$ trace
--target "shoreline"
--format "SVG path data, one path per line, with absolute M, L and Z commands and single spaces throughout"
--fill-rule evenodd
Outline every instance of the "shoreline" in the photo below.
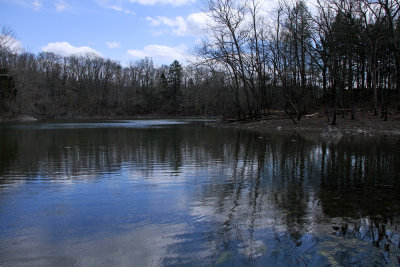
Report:
M 26 122 L 43 122 L 48 121 L 46 122 L 53 121 L 74 121 L 97 120 L 134 120 L 157 119 L 201 119 L 208 120 L 206 119 L 215 120 L 221 119 L 221 117 L 215 116 L 189 116 L 179 115 L 175 116 L 163 115 L 152 115 L 130 116 L 78 116 L 74 117 L 72 116 L 66 117 L 46 118 L 34 116 L 26 115 L 20 115 L 18 116 L 0 116 L 0 123 Z
M 332 118 L 331 117 L 329 123 L 326 116 L 321 116 L 303 117 L 296 125 L 288 118 L 267 118 L 256 121 L 236 121 L 232 122 L 222 121 L 206 123 L 211 127 L 239 129 L 245 129 L 263 131 L 275 131 L 279 132 L 286 131 L 309 132 L 322 132 L 329 126 L 340 131 L 342 133 L 346 135 L 359 135 L 370 136 L 383 135 L 400 136 L 400 115 L 393 115 L 389 116 L 387 121 L 385 121 L 381 118 L 372 114 L 360 114 L 353 120 L 348 117 L 337 116 L 336 126 L 331 125 Z
M 20 115 L 15 117 L 9 116 L 0 116 L 0 123 L 16 123 L 50 121 L 111 120 L 130 120 L 153 119 L 191 119 L 216 120 L 204 123 L 208 127 L 224 128 L 233 129 L 242 129 L 262 131 L 274 131 L 279 132 L 286 131 L 309 132 L 321 132 L 331 124 L 332 117 L 329 122 L 326 116 L 317 115 L 304 117 L 295 125 L 288 117 L 276 117 L 272 116 L 257 120 L 241 121 L 223 121 L 221 117 L 213 116 L 178 116 L 158 115 L 154 115 L 130 116 L 84 116 L 70 117 L 48 118 L 39 118 L 28 115 Z M 343 134 L 350 135 L 361 135 L 368 136 L 383 135 L 400 136 L 400 114 L 390 115 L 386 121 L 379 117 L 372 114 L 357 114 L 355 120 L 351 120 L 349 116 L 345 117 L 337 116 L 336 125 L 330 127 L 340 130 Z

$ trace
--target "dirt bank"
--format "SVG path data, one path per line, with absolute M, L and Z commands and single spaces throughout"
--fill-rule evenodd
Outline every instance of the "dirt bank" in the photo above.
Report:
M 312 114 L 314 115 L 304 117 L 296 124 L 286 116 L 277 113 L 271 116 L 255 121 L 222 121 L 208 124 L 215 127 L 248 129 L 269 130 L 276 130 L 280 131 L 287 130 L 295 130 L 320 131 L 332 123 L 333 116 L 330 116 L 329 121 L 327 117 L 320 114 Z M 372 135 L 380 134 L 393 135 L 400 135 L 400 115 L 397 114 L 388 116 L 388 120 L 384 121 L 380 116 L 376 116 L 371 113 L 361 113 L 356 115 L 355 119 L 351 120 L 350 116 L 341 117 L 339 114 L 336 120 L 336 127 L 345 134 Z

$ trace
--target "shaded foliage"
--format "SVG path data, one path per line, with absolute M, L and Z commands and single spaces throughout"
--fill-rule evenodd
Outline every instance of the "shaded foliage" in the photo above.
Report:
M 123 116 L 180 114 L 185 115 L 213 115 L 217 113 L 215 102 L 207 100 L 208 88 L 198 90 L 198 87 L 212 79 L 213 74 L 202 69 L 193 67 L 182 68 L 177 60 L 169 66 L 163 66 L 156 68 L 150 58 L 146 58 L 133 63 L 128 67 L 123 67 L 117 62 L 92 55 L 81 56 L 61 57 L 52 53 L 41 53 L 37 56 L 29 53 L 3 53 L 1 59 L 1 65 L 8 74 L 1 74 L 1 100 L 3 110 L 16 114 L 23 113 L 30 113 L 50 117 L 103 116 Z

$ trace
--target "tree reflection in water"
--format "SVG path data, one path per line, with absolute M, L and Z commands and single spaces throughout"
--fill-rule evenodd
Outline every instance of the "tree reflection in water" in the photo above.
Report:
M 316 133 L 262 133 L 187 126 L 174 126 L 162 128 L 125 129 L 121 128 L 85 129 L 40 129 L 34 128 L 20 129 L 11 127 L 0 130 L 0 187 L 4 192 L 20 183 L 55 181 L 78 184 L 92 182 L 109 184 L 118 183 L 124 186 L 130 184 L 167 185 L 171 196 L 183 194 L 185 200 L 174 208 L 177 212 L 173 214 L 163 211 L 166 207 L 162 200 L 150 210 L 164 214 L 163 223 L 170 226 L 179 225 L 179 231 L 168 235 L 174 237 L 163 249 L 162 264 L 194 264 L 197 258 L 206 264 L 225 265 L 235 264 L 294 265 L 397 265 L 399 255 L 400 194 L 400 165 L 399 139 L 386 137 L 345 137 L 338 145 L 322 143 Z M 135 196 L 131 194 L 125 200 L 135 203 Z M 141 213 L 151 216 L 139 209 Z

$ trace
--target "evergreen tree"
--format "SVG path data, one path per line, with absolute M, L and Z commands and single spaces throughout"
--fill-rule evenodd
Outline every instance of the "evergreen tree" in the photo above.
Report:
M 170 99 L 172 103 L 171 103 L 175 112 L 177 111 L 179 105 L 178 98 L 181 84 L 182 76 L 182 67 L 176 59 L 170 66 L 168 76 L 168 84 L 170 91 Z

